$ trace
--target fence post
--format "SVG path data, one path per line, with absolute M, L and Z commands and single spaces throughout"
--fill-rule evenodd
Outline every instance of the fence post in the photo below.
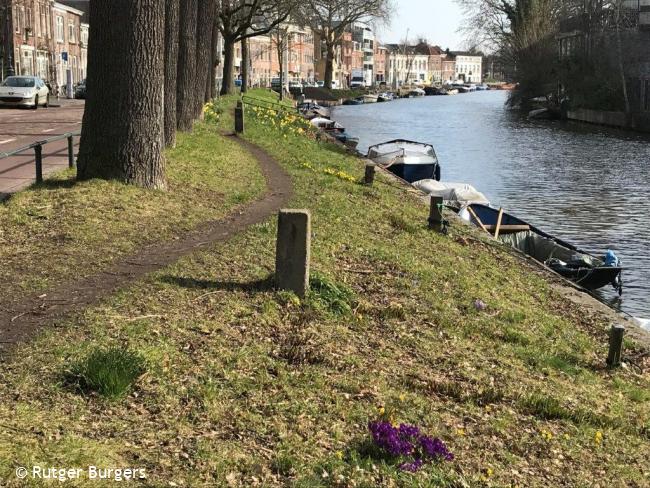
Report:
M 443 197 L 431 197 L 430 214 L 428 221 L 430 229 L 436 230 L 442 232 L 444 229 L 444 219 L 442 213 Z
M 74 166 L 74 148 L 73 137 L 71 134 L 68 138 L 68 164 L 69 168 L 73 168 Z
M 613 325 L 610 331 L 609 344 L 609 352 L 607 360 L 607 365 L 612 368 L 620 366 L 622 356 L 623 340 L 625 331 L 625 327 L 621 325 Z
M 235 133 L 244 133 L 244 107 L 242 101 L 238 101 L 235 110 Z
M 36 183 L 43 183 L 42 155 L 42 144 L 38 144 L 34 146 L 35 154 L 35 159 L 36 179 Z
M 293 291 L 299 298 L 304 298 L 308 290 L 309 284 L 311 227 L 311 219 L 309 210 L 286 210 L 279 211 L 276 250 L 276 268 L 275 281 L 278 289 Z
M 372 186 L 374 182 L 375 176 L 376 165 L 373 163 L 367 163 L 365 167 L 365 171 L 364 182 L 365 185 Z

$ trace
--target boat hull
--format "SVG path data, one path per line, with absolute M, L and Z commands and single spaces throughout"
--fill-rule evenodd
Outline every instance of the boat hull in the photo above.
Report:
M 504 212 L 499 226 L 505 232 L 499 236 L 501 240 L 543 264 L 561 276 L 588 290 L 596 290 L 609 284 L 620 289 L 620 276 L 623 269 L 619 266 L 607 266 L 601 258 L 597 257 L 547 233 L 510 214 Z M 461 217 L 480 227 L 482 223 L 490 232 L 497 227 L 499 216 L 499 210 L 484 204 L 471 204 L 460 211 Z M 468 208 L 472 208 L 473 214 L 469 212 Z M 474 216 L 478 218 L 480 222 Z

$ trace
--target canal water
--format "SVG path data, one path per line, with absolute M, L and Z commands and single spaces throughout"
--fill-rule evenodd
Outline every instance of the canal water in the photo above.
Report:
M 447 96 L 439 96 L 400 100 L 384 103 L 337 107 L 332 117 L 344 125 L 350 133 L 360 138 L 359 150 L 364 153 L 370 145 L 398 138 L 431 143 L 435 148 L 442 165 L 442 181 L 470 183 L 486 195 L 491 202 L 551 233 L 598 255 L 603 255 L 609 249 L 614 250 L 624 264 L 624 293 L 621 299 L 610 286 L 595 294 L 610 306 L 647 321 L 650 317 L 650 221 L 647 211 L 650 183 L 650 140 L 648 136 L 568 122 L 531 121 L 505 107 L 507 91 L 489 91 Z

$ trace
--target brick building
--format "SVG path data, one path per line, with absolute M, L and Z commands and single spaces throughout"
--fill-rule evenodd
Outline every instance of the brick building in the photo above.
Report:
M 56 86 L 63 86 L 66 82 L 69 69 L 74 84 L 86 76 L 88 31 L 89 27 L 85 17 L 89 1 L 56 2 L 51 0 L 0 0 L 0 22 L 2 26 L 2 78 L 10 74 L 38 76 Z

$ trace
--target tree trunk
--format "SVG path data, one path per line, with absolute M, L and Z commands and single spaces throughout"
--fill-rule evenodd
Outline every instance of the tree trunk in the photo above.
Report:
M 235 43 L 232 38 L 224 36 L 223 40 L 224 44 L 223 78 L 222 82 L 221 95 L 227 95 L 234 92 L 234 67 L 235 47 Z
M 196 60 L 197 10 L 198 0 L 181 0 L 180 8 L 179 47 L 178 64 L 177 87 L 177 128 L 182 131 L 191 131 L 194 119 L 194 115 L 196 84 Z
M 243 39 L 241 42 L 242 57 L 241 66 L 242 79 L 241 92 L 244 93 L 248 91 L 248 85 L 250 77 L 250 56 L 248 43 L 248 39 Z
M 332 88 L 333 77 L 334 65 L 335 49 L 333 44 L 328 41 L 326 44 L 326 56 L 325 79 L 325 87 L 331 90 Z
M 218 67 L 221 61 L 221 52 L 219 52 L 219 37 L 220 35 L 218 19 L 215 19 L 213 28 L 212 47 L 212 73 L 210 81 L 210 99 L 214 99 L 218 97 L 217 86 L 217 81 Z
M 166 146 L 175 146 L 176 142 L 176 131 L 177 127 L 176 116 L 176 100 L 179 40 L 179 0 L 168 0 L 164 3 L 166 8 L 165 15 L 165 62 L 164 117 L 164 141 Z
M 196 41 L 196 54 L 197 58 L 195 87 L 194 110 L 194 118 L 198 118 L 202 116 L 202 110 L 205 97 L 206 86 L 211 69 L 212 37 L 212 32 L 216 10 L 215 0 L 198 0 L 197 34 Z
M 626 122 L 629 127 L 633 127 L 634 125 L 632 117 L 631 106 L 629 97 L 623 57 L 623 51 L 621 35 L 621 9 L 624 7 L 620 3 L 615 6 L 617 10 L 616 23 L 616 35 L 617 53 L 619 73 L 621 78 L 621 84 L 624 101 L 624 105 L 626 118 Z
M 285 67 L 284 66 L 284 41 L 279 41 L 278 48 L 279 73 L 280 89 L 280 101 L 283 101 L 285 98 L 285 94 L 284 85 L 285 87 L 284 71 Z
M 84 113 L 78 163 L 78 178 L 84 180 L 93 178 L 114 179 L 148 188 L 165 188 L 164 161 L 164 94 L 165 0 L 114 0 L 109 2 L 90 1 L 90 22 L 93 26 L 90 32 L 87 82 L 89 89 Z

